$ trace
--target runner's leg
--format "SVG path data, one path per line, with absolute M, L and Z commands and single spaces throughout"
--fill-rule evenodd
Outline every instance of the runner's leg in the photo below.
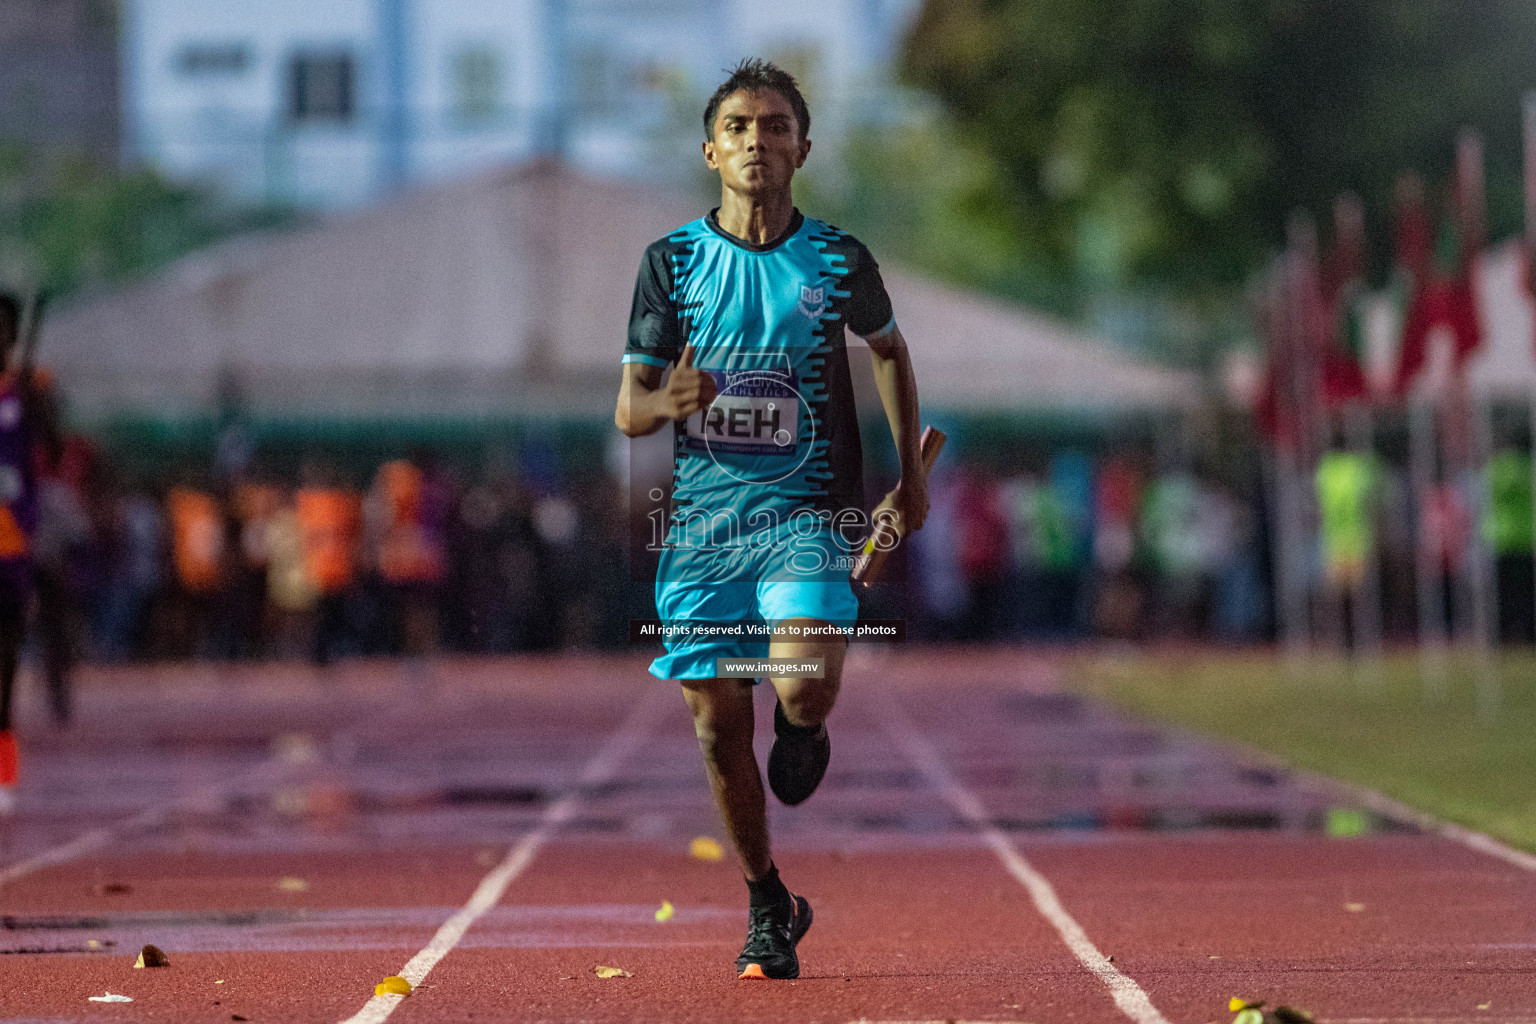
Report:
M 770 642 L 770 657 L 802 659 L 823 658 L 825 665 L 824 678 L 772 677 L 771 681 L 783 706 L 785 716 L 793 726 L 812 729 L 826 720 L 838 696 L 847 643 L 844 639 L 797 640 L 790 638 L 776 638 Z M 825 621 L 811 618 L 796 618 L 782 621 L 779 625 L 790 625 L 814 632 L 829 625 Z
M 720 815 L 748 880 L 764 877 L 772 868 L 762 779 L 753 748 L 753 720 L 752 687 L 746 679 L 681 680 L 685 699 L 692 713 L 710 787 Z

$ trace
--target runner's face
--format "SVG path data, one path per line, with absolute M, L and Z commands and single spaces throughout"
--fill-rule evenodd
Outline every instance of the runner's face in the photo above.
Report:
M 775 90 L 765 89 L 758 92 L 736 91 L 722 103 L 716 115 L 713 138 L 703 144 L 706 163 L 712 169 L 719 171 L 726 189 L 752 196 L 764 195 L 788 189 L 794 171 L 803 165 L 810 148 L 810 141 L 801 138 L 801 131 L 788 100 Z

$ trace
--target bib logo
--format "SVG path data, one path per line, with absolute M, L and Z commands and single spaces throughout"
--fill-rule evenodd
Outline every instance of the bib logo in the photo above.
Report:
M 810 319 L 817 319 L 826 311 L 825 298 L 825 287 L 811 287 L 803 284 L 800 288 L 800 295 L 799 310 Z

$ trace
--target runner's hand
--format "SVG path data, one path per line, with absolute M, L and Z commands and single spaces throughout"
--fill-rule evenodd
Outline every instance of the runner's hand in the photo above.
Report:
M 929 501 L 925 481 L 920 475 L 909 479 L 904 477 L 882 503 L 894 509 L 899 516 L 896 525 L 900 535 L 904 537 L 922 528 L 929 510 Z
M 702 409 L 708 407 L 715 399 L 717 391 L 714 379 L 708 372 L 693 367 L 694 349 L 691 344 L 686 346 L 662 393 L 665 414 L 675 420 L 685 419 Z

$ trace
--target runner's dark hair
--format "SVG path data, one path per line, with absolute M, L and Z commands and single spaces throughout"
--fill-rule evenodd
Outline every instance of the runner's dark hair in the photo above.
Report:
M 780 93 L 789 103 L 798 123 L 800 139 L 805 139 L 808 135 L 811 119 L 808 108 L 793 76 L 771 62 L 756 58 L 748 58 L 742 60 L 712 95 L 705 108 L 703 120 L 706 139 L 712 139 L 715 120 L 722 102 L 739 90 L 755 94 L 769 89 Z

